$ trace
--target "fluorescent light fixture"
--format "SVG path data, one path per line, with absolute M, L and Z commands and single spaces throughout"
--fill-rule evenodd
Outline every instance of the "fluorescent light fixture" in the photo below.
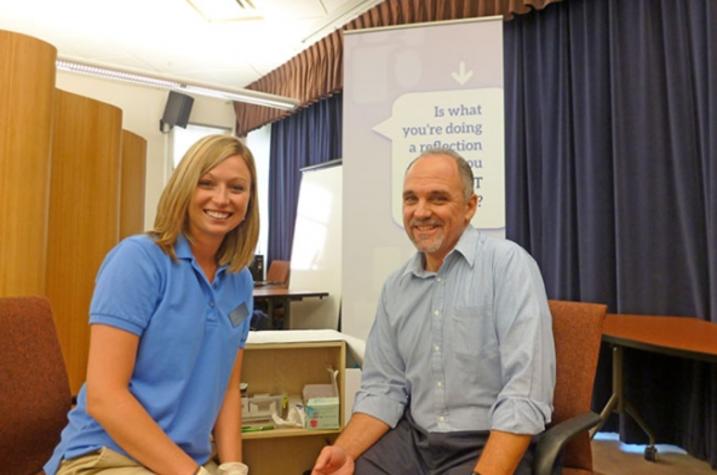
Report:
M 155 75 L 148 75 L 144 73 L 78 62 L 65 59 L 58 59 L 55 64 L 58 70 L 83 74 L 108 79 L 188 93 L 203 96 L 235 101 L 290 111 L 299 106 L 300 102 L 295 99 L 248 89 L 232 88 L 216 85 L 197 83 L 186 80 Z
M 171 89 L 177 88 L 181 85 L 177 81 L 155 77 L 150 77 L 128 71 L 112 70 L 108 68 L 58 59 L 55 64 L 58 70 L 70 72 L 80 73 L 88 75 L 143 85 L 155 86 L 160 88 Z
M 186 0 L 194 10 L 202 16 L 207 22 L 227 22 L 247 20 L 261 19 L 263 15 L 256 5 L 257 0 Z

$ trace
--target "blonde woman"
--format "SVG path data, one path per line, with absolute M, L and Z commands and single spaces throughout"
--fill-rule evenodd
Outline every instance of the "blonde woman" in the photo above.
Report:
M 241 461 L 241 409 L 239 385 L 243 351 L 253 307 L 252 296 L 253 283 L 247 267 L 252 258 L 259 232 L 255 166 L 251 152 L 235 137 L 210 135 L 194 144 L 181 161 L 161 195 L 154 228 L 146 234 L 126 238 L 107 255 L 99 271 L 90 310 L 91 331 L 87 381 L 79 392 L 77 406 L 71 410 L 59 444 L 44 471 L 49 475 L 108 473 L 113 475 L 146 474 L 188 475 L 213 473 L 246 474 L 248 469 Z M 212 449 L 210 440 L 213 435 L 221 471 L 211 458 Z

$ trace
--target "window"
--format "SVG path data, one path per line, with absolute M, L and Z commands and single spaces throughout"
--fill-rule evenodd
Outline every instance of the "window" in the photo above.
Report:
M 173 168 L 176 168 L 186 152 L 197 140 L 208 135 L 222 134 L 229 135 L 232 131 L 226 128 L 192 124 L 188 124 L 186 129 L 178 127 L 172 128 L 172 146 Z

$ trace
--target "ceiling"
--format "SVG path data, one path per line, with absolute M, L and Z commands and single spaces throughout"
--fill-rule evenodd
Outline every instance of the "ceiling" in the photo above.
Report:
M 191 81 L 199 83 L 242 88 L 271 71 L 334 30 L 382 1 L 376 0 L 0 0 L 0 28 L 23 33 L 47 41 L 57 48 L 59 57 L 63 59 Z M 217 13 L 214 7 L 228 8 L 228 13 Z M 206 1 L 216 5 L 202 5 Z

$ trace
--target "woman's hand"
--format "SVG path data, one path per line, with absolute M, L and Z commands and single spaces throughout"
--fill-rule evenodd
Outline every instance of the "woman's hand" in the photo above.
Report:
M 224 463 L 219 466 L 218 469 L 217 475 L 248 475 L 249 471 L 248 466 L 240 462 L 230 462 L 228 463 Z

